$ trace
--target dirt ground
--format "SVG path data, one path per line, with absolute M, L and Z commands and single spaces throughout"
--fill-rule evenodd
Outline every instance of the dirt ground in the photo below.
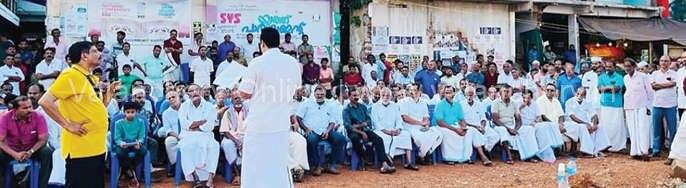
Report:
M 558 162 L 567 162 L 566 158 L 562 159 L 555 164 L 518 162 L 513 165 L 507 165 L 499 161 L 492 167 L 485 167 L 481 165 L 453 165 L 439 164 L 432 166 L 419 166 L 420 170 L 416 172 L 403 169 L 399 169 L 395 174 L 389 175 L 380 174 L 376 171 L 359 171 L 353 172 L 346 168 L 342 170 L 340 175 L 332 175 L 328 174 L 318 177 L 307 176 L 303 183 L 299 183 L 295 186 L 304 188 L 313 187 L 439 187 L 556 187 L 555 175 Z M 578 173 L 570 179 L 572 187 L 663 187 L 686 186 L 681 179 L 669 178 L 669 166 L 664 165 L 662 160 L 647 162 L 632 160 L 626 155 L 612 154 L 607 157 L 590 159 L 584 158 L 577 159 Z M 161 183 L 153 185 L 153 187 L 173 187 L 172 179 L 166 179 Z M 215 181 L 218 188 L 230 187 L 218 176 Z M 186 183 L 180 187 L 190 187 L 190 184 Z

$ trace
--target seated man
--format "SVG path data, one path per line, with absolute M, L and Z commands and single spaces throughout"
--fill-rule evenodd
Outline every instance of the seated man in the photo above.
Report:
M 429 119 L 428 109 L 428 105 L 426 101 L 420 99 L 422 92 L 417 84 L 410 84 L 408 87 L 410 94 L 410 98 L 406 98 L 399 102 L 399 106 L 402 119 L 405 125 L 404 128 L 409 131 L 415 144 L 419 149 L 418 155 L 420 163 L 429 164 L 431 154 L 441 143 L 442 139 L 442 134 L 438 127 L 431 127 L 431 123 Z
M 529 126 L 522 126 L 521 118 L 518 112 L 517 107 L 511 99 L 512 89 L 510 85 L 504 85 L 501 89 L 501 98 L 493 102 L 492 109 L 492 122 L 496 125 L 495 129 L 501 137 L 501 145 L 506 151 L 508 155 L 507 164 L 514 164 L 511 153 L 512 148 L 518 150 L 519 154 L 521 160 L 529 160 L 536 163 L 536 159 L 532 159 L 538 152 L 538 147 L 535 135 L 535 130 Z
M 361 161 L 360 165 L 364 170 L 369 154 L 365 150 L 364 145 L 370 141 L 374 149 L 377 159 L 382 162 L 382 167 L 380 168 L 380 172 L 386 174 L 395 172 L 395 167 L 393 167 L 392 161 L 386 154 L 382 139 L 378 135 L 373 132 L 371 119 L 367 107 L 359 103 L 360 95 L 356 88 L 350 88 L 349 92 L 350 102 L 344 109 L 342 114 L 343 122 L 348 134 L 348 136 L 352 143 L 353 149 L 360 157 Z
M 205 185 L 209 187 L 213 187 L 213 179 L 217 166 L 219 155 L 219 145 L 214 139 L 212 131 L 215 125 L 216 119 L 216 111 L 213 105 L 203 100 L 200 94 L 200 86 L 192 84 L 188 88 L 188 93 L 190 100 L 183 103 L 179 109 L 178 114 L 182 132 L 179 136 L 180 140 L 178 146 L 181 156 L 182 170 L 187 181 L 193 181 L 193 186 L 198 186 L 203 185 L 201 181 L 207 181 Z
M 128 175 L 130 179 L 129 186 L 132 187 L 138 187 L 139 183 L 134 170 L 137 165 L 142 162 L 146 152 L 145 146 L 143 144 L 145 137 L 145 123 L 138 118 L 136 118 L 137 111 L 139 107 L 137 103 L 127 102 L 124 105 L 124 110 L 125 118 L 117 121 L 114 128 L 114 150 L 119 160 L 123 172 Z
M 398 155 L 405 154 L 406 163 L 403 168 L 414 170 L 420 170 L 415 165 L 411 163 L 412 159 L 412 142 L 410 132 L 403 130 L 403 125 L 399 107 L 395 102 L 390 101 L 392 93 L 389 88 L 384 88 L 381 92 L 381 102 L 377 102 L 372 106 L 371 117 L 375 130 L 374 132 L 382 138 L 384 144 L 384 148 L 388 148 L 386 151 L 386 155 L 393 157 Z
M 164 138 L 165 148 L 169 162 L 172 166 L 172 169 L 175 169 L 176 162 L 176 158 L 178 146 L 180 129 L 180 125 L 178 113 L 181 104 L 180 100 L 182 100 L 176 91 L 170 91 L 166 93 L 167 100 L 170 104 L 170 108 L 166 109 L 162 114 L 163 127 L 159 129 L 157 133 L 159 138 Z M 170 177 L 174 175 L 170 172 L 168 175 Z
M 322 171 L 333 174 L 340 174 L 336 166 L 340 161 L 339 157 L 342 153 L 345 145 L 347 143 L 343 135 L 336 131 L 337 125 L 337 116 L 335 116 L 335 105 L 325 100 L 325 92 L 323 88 L 317 87 L 314 91 L 315 100 L 306 100 L 296 111 L 296 116 L 302 120 L 302 124 L 299 126 L 304 130 L 307 140 L 307 150 L 309 162 L 309 166 L 312 167 L 312 175 L 317 176 L 321 175 Z M 324 164 L 325 159 L 320 159 L 318 148 L 321 141 L 327 141 L 331 144 L 332 152 L 331 156 L 333 156 L 329 167 L 325 169 Z
M 48 137 L 47 125 L 44 117 L 40 114 L 33 111 L 32 104 L 28 97 L 20 96 L 10 102 L 10 111 L 0 115 L 0 148 L 3 152 L 0 152 L 0 171 L 3 172 L 3 177 L 8 164 L 12 160 L 19 162 L 23 162 L 29 159 L 40 162 L 39 181 L 39 187 L 47 187 L 48 181 L 52 166 L 52 150 L 46 145 Z M 4 185 L 4 178 L 1 178 L 0 185 Z
M 485 149 L 484 152 L 487 153 L 491 151 L 498 142 L 500 142 L 500 137 L 496 131 L 488 123 L 485 110 L 486 110 L 480 102 L 476 95 L 476 89 L 470 86 L 464 89 L 464 93 L 466 99 L 461 102 L 461 106 L 464 113 L 464 123 L 468 126 L 474 128 L 479 131 L 473 134 L 474 138 L 474 147 L 479 148 Z M 483 159 L 486 163 L 487 158 Z
M 599 126 L 597 111 L 591 102 L 586 100 L 586 90 L 584 87 L 577 89 L 576 95 L 568 100 L 565 105 L 567 114 L 571 120 L 565 124 L 577 125 L 578 129 L 578 137 L 580 141 L 578 150 L 584 154 L 596 157 L 605 155 L 600 152 L 610 148 L 610 143 L 609 138 L 603 126 Z
M 564 116 L 561 107 L 554 94 L 556 89 L 553 86 L 546 94 L 546 96 L 542 96 L 534 102 L 532 101 L 533 93 L 531 90 L 524 90 L 522 96 L 522 103 L 518 108 L 520 112 L 521 116 L 522 125 L 534 128 L 539 150 L 540 151 L 549 151 L 547 152 L 539 152 L 537 155 L 539 158 L 548 162 L 553 162 L 555 159 L 553 148 L 560 148 L 564 142 L 560 131 L 564 129 Z M 557 123 L 552 122 L 548 117 L 553 118 Z
M 444 159 L 448 164 L 461 163 L 472 163 L 471 159 L 473 148 L 476 148 L 479 155 L 482 160 L 484 165 L 488 166 L 492 164 L 492 163 L 486 156 L 482 148 L 483 144 L 474 142 L 474 135 L 479 133 L 478 129 L 467 124 L 464 120 L 464 114 L 460 104 L 453 100 L 455 93 L 455 87 L 447 85 L 443 89 L 443 98 L 440 103 L 436 106 L 434 114 L 438 125 L 443 135 L 442 138 L 442 154 Z
M 246 126 L 245 128 L 244 120 L 248 112 L 248 108 L 244 106 L 241 98 L 236 93 L 231 103 L 233 103 L 232 107 L 226 110 L 222 117 L 222 120 L 219 132 L 222 134 L 223 138 L 221 141 L 221 147 L 224 151 L 224 155 L 228 163 L 233 164 L 237 167 L 231 170 L 236 170 L 236 177 L 232 180 L 231 184 L 236 185 L 240 185 L 240 170 L 241 161 L 240 157 L 242 148 L 243 138 L 245 134 Z

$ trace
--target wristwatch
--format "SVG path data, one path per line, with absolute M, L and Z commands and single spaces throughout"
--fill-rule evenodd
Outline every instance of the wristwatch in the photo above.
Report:
M 32 149 L 28 150 L 29 155 L 30 154 L 33 154 L 35 151 Z

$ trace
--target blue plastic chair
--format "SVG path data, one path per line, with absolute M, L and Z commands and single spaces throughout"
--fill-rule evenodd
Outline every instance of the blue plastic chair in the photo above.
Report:
M 40 162 L 29 159 L 24 163 L 29 163 L 29 172 L 30 178 L 29 187 L 32 188 L 38 188 L 38 184 L 40 168 Z M 12 161 L 10 161 L 5 170 L 5 183 L 4 187 L 9 188 L 14 187 L 12 186 L 13 182 L 13 166 L 17 164 L 22 164 L 13 159 Z
M 144 179 L 144 186 L 147 188 L 151 188 L 151 170 L 152 164 L 151 166 L 150 152 L 146 150 L 146 153 L 144 157 L 143 164 L 139 164 L 136 168 L 137 173 L 139 176 L 142 168 Z M 114 144 L 111 148 L 110 155 L 111 166 L 110 167 L 110 187 L 117 187 L 119 179 L 119 162 L 116 154 L 113 149 L 115 147 Z M 115 133 L 114 122 L 119 121 L 117 120 L 123 119 L 123 115 L 117 114 L 112 119 L 110 122 L 110 136 L 112 141 L 114 142 L 114 137 Z M 146 127 L 144 135 L 147 135 L 147 122 L 143 121 Z M 147 139 L 143 139 L 143 145 L 147 144 Z
M 357 171 L 359 166 L 360 161 L 360 156 L 353 150 L 352 149 L 351 156 L 351 166 L 352 171 Z M 368 148 L 369 145 L 367 144 L 363 144 L 363 148 L 364 147 L 367 149 L 371 149 L 374 155 L 373 156 L 373 164 L 375 168 L 380 166 L 379 160 L 376 154 L 377 151 L 372 147 L 373 148 Z
M 433 165 L 435 165 L 438 163 L 442 162 L 441 146 L 439 145 L 434 151 L 431 155 Z M 429 117 L 431 124 L 431 126 L 439 126 L 437 125 L 437 121 L 435 118 L 434 114 L 436 106 L 437 105 L 428 105 L 427 107 L 428 109 Z M 415 147 L 415 146 L 413 143 L 413 151 Z M 418 155 L 416 151 L 414 155 Z

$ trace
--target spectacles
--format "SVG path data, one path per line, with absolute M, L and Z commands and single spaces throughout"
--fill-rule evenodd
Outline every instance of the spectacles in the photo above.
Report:
M 554 89 L 547 89 L 547 91 L 554 92 L 556 90 Z

